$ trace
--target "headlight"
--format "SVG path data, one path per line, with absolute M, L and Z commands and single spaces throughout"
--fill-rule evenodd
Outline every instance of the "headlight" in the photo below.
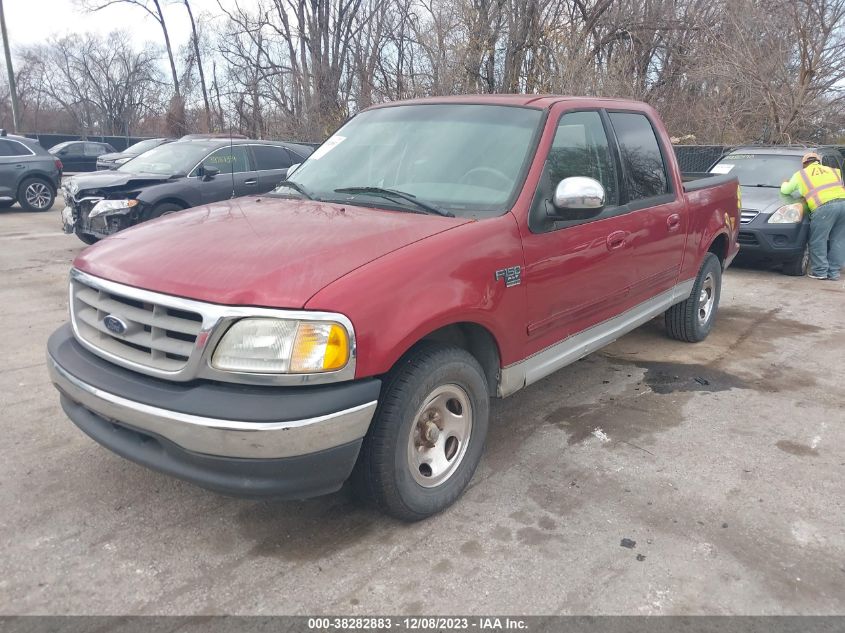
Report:
M 137 200 L 132 200 L 125 199 L 121 200 L 101 200 L 95 205 L 89 214 L 89 218 L 105 215 L 123 214 L 127 213 L 133 208 L 139 204 Z
M 803 206 L 800 202 L 791 204 L 785 205 L 776 210 L 768 220 L 768 223 L 798 223 L 802 221 L 803 215 Z
M 214 368 L 226 371 L 258 373 L 288 373 L 293 374 L 326 372 L 340 370 L 346 366 L 350 357 L 350 334 L 342 324 L 329 321 L 313 321 L 267 318 L 245 318 L 234 323 L 225 334 L 215 349 L 211 363 Z

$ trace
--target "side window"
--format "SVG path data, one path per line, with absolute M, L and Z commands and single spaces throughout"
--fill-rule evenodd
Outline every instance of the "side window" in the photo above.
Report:
M 609 116 L 620 147 L 622 160 L 626 175 L 626 182 L 630 202 L 661 195 L 668 192 L 668 179 L 661 151 L 652 125 L 646 116 L 638 113 L 610 112 Z
M 837 159 L 833 154 L 827 154 L 822 157 L 822 165 L 836 169 L 840 169 L 840 163 Z
M 15 148 L 12 146 L 15 144 L 5 140 L 0 140 L 0 157 L 16 156 Z
M 83 155 L 84 143 L 72 143 L 65 148 L 68 155 L 79 156 Z
M 594 111 L 566 113 L 559 121 L 554 140 L 548 156 L 550 184 L 554 188 L 563 179 L 574 176 L 583 176 L 593 178 L 603 185 L 606 195 L 606 207 L 618 206 L 619 200 L 616 166 L 609 148 L 608 140 L 599 113 Z
M 107 152 L 104 146 L 93 143 L 84 143 L 84 154 L 87 156 L 98 156 Z
M 216 151 L 211 154 L 203 161 L 203 165 L 216 167 L 222 173 L 239 173 L 251 171 L 249 156 L 244 146 L 237 146 L 229 147 L 227 146 Z
M 268 145 L 253 145 L 251 148 L 255 157 L 257 170 L 280 170 L 288 168 L 293 164 L 288 153 L 285 148 Z

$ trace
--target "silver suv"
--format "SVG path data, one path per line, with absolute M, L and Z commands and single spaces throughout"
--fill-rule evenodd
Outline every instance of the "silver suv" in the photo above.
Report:
M 52 207 L 60 181 L 63 167 L 61 161 L 50 154 L 35 140 L 20 136 L 7 135 L 5 130 L 0 130 L 0 209 L 10 207 L 17 201 L 23 209 L 34 211 L 46 211 Z

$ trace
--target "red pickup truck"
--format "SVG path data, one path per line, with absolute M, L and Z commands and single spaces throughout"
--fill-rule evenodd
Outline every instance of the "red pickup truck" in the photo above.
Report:
M 301 498 L 335 491 L 350 477 L 357 491 L 389 514 L 407 520 L 422 519 L 452 504 L 466 488 L 481 458 L 488 429 L 489 397 L 507 397 L 663 313 L 668 336 L 691 343 L 704 339 L 714 325 L 722 273 L 737 253 L 738 184 L 729 174 L 684 182 L 661 120 L 650 106 L 630 101 L 564 97 L 507 95 L 428 99 L 386 104 L 358 113 L 270 194 L 191 209 L 120 233 L 80 253 L 69 276 L 70 322 L 51 335 L 47 363 L 67 416 L 94 440 L 128 459 L 210 489 L 233 495 Z

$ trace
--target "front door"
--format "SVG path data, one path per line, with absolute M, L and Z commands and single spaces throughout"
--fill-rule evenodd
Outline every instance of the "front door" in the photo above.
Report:
M 207 180 L 201 177 L 198 184 L 201 197 L 203 203 L 210 203 L 251 194 L 258 193 L 258 176 L 252 165 L 251 157 L 247 148 L 241 145 L 235 145 L 221 148 L 213 152 L 203 160 L 202 165 L 216 168 L 219 173 L 215 176 Z
M 636 231 L 635 222 L 621 205 L 621 176 L 616 155 L 611 146 L 604 119 L 598 110 L 566 112 L 559 118 L 555 136 L 546 161 L 541 190 L 535 199 L 528 226 L 523 235 L 526 268 L 524 276 L 528 295 L 528 325 L 529 353 L 534 353 L 619 314 L 628 301 L 628 289 L 636 279 L 631 244 Z M 601 214 L 593 218 L 563 222 L 547 220 L 544 209 L 559 181 L 572 176 L 586 176 L 599 181 L 606 191 L 606 204 Z

